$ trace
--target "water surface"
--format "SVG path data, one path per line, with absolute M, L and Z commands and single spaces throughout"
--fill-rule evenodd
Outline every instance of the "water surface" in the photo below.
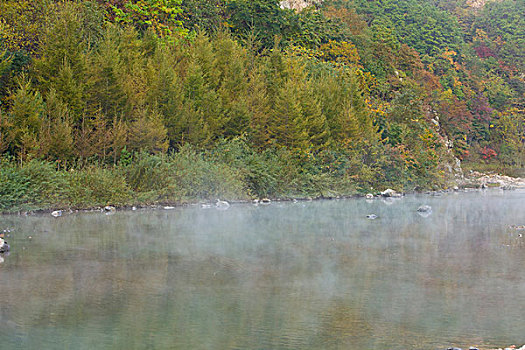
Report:
M 28 217 L 0 216 L 0 230 L 9 227 L 14 231 L 8 240 L 13 250 L 0 265 L 0 348 L 13 349 L 426 349 L 441 349 L 452 346 L 525 344 L 525 241 L 511 225 L 525 225 L 525 191 L 502 192 L 491 190 L 434 197 L 419 195 L 392 201 L 358 199 L 291 203 L 273 203 L 267 206 L 235 205 L 224 211 L 194 207 L 169 210 L 74 214 L 56 218 L 49 215 Z M 423 203 L 433 207 L 432 215 L 424 218 L 415 211 Z M 372 212 L 380 217 L 375 220 L 365 219 Z

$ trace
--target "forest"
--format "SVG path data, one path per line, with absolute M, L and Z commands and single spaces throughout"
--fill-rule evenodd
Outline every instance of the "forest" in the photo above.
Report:
M 525 166 L 524 0 L 482 1 L 481 7 L 468 0 L 336 0 L 317 2 L 300 11 L 284 8 L 275 0 L 22 0 L 18 1 L 0 0 L 0 212 L 57 208 L 87 208 L 102 205 L 142 205 L 222 199 L 333 197 L 380 191 L 389 187 L 403 192 L 446 188 L 453 184 L 457 159 L 465 169 L 479 169 L 518 174 Z

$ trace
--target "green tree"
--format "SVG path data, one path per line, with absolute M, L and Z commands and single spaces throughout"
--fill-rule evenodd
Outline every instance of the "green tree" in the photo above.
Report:
M 327 144 L 329 137 L 329 132 L 325 115 L 323 114 L 319 97 L 315 92 L 312 81 L 308 78 L 306 68 L 300 61 L 294 58 L 286 58 L 285 64 L 287 71 L 287 78 L 278 89 L 273 101 L 271 120 L 269 120 L 268 131 L 271 140 L 274 144 L 302 150 L 315 149 L 319 149 Z
M 39 157 L 54 161 L 62 162 L 65 166 L 67 161 L 72 159 L 74 142 L 73 137 L 73 125 L 68 108 L 53 89 L 46 96 L 46 100 L 45 109 L 41 119 L 42 119 L 39 138 Z
M 183 23 L 176 16 L 182 12 L 181 4 L 183 0 L 125 0 L 108 8 L 110 18 L 116 22 L 131 25 L 138 29 L 142 33 L 147 30 L 151 30 L 159 37 L 172 41 L 187 33 L 187 30 L 183 27 Z
M 10 123 L 12 127 L 10 131 L 13 141 L 13 145 L 18 156 L 22 159 L 34 157 L 38 149 L 38 138 L 42 123 L 42 115 L 44 111 L 44 103 L 42 97 L 39 92 L 34 90 L 30 81 L 26 79 L 22 78 L 17 89 L 11 96 L 12 102 L 12 107 L 9 114 Z

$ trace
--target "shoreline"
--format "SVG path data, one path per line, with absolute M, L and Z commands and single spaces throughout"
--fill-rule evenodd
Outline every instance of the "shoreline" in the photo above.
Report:
M 497 174 L 490 175 L 476 172 L 472 172 L 474 177 L 461 179 L 455 186 L 437 190 L 430 190 L 399 192 L 388 189 L 384 191 L 365 194 L 359 193 L 340 195 L 336 193 L 331 193 L 330 195 L 306 196 L 275 197 L 263 198 L 239 199 L 226 200 L 229 205 L 248 204 L 256 204 L 267 205 L 273 202 L 305 202 L 325 200 L 356 199 L 363 198 L 374 199 L 401 198 L 408 195 L 422 195 L 437 196 L 448 193 L 462 193 L 475 191 L 492 190 L 512 191 L 525 189 L 525 178 L 514 178 Z M 178 201 L 160 201 L 152 204 L 144 203 L 138 203 L 127 205 L 113 205 L 109 204 L 105 206 L 97 205 L 84 208 L 65 207 L 56 207 L 43 209 L 23 210 L 0 212 L 0 216 L 41 216 L 60 212 L 60 216 L 63 214 L 86 213 L 99 212 L 132 211 L 143 209 L 156 210 L 169 210 L 200 205 L 204 207 L 211 208 L 215 207 L 216 200 L 201 199 L 195 198 Z M 385 195 L 382 193 L 392 191 L 394 192 Z M 374 197 L 367 197 L 372 194 Z

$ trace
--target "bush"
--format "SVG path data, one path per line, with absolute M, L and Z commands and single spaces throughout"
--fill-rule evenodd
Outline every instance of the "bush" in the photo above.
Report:
M 121 164 L 120 168 L 124 175 L 128 184 L 138 197 L 141 202 L 153 202 L 164 199 L 172 198 L 176 198 L 180 190 L 177 185 L 173 173 L 172 167 L 167 156 L 163 155 L 152 155 L 145 152 L 135 154 L 132 160 L 127 164 Z
M 181 192 L 181 199 L 193 198 L 194 199 L 215 199 L 219 198 L 228 199 L 244 199 L 250 197 L 240 171 L 229 165 L 213 159 L 207 159 L 190 146 L 184 146 L 179 153 L 172 155 L 170 162 L 176 182 Z
M 63 194 L 65 182 L 63 174 L 56 171 L 52 163 L 37 160 L 33 160 L 20 167 L 12 162 L 5 160 L 0 160 L 0 211 L 8 211 L 34 209 L 44 209 L 60 205 L 63 199 Z
M 94 206 L 109 205 L 123 205 L 130 204 L 132 200 L 132 191 L 127 183 L 125 178 L 118 168 L 110 169 L 95 167 L 90 167 L 80 170 L 73 170 L 68 172 L 67 181 L 67 191 L 66 195 L 68 203 L 75 208 L 85 208 Z
M 297 179 L 301 171 L 301 167 L 296 156 L 292 152 L 285 148 L 270 148 L 260 152 L 249 146 L 243 138 L 237 138 L 220 142 L 212 151 L 208 153 L 208 158 L 228 165 L 234 168 L 242 177 L 250 193 L 259 197 L 285 197 L 297 192 Z

